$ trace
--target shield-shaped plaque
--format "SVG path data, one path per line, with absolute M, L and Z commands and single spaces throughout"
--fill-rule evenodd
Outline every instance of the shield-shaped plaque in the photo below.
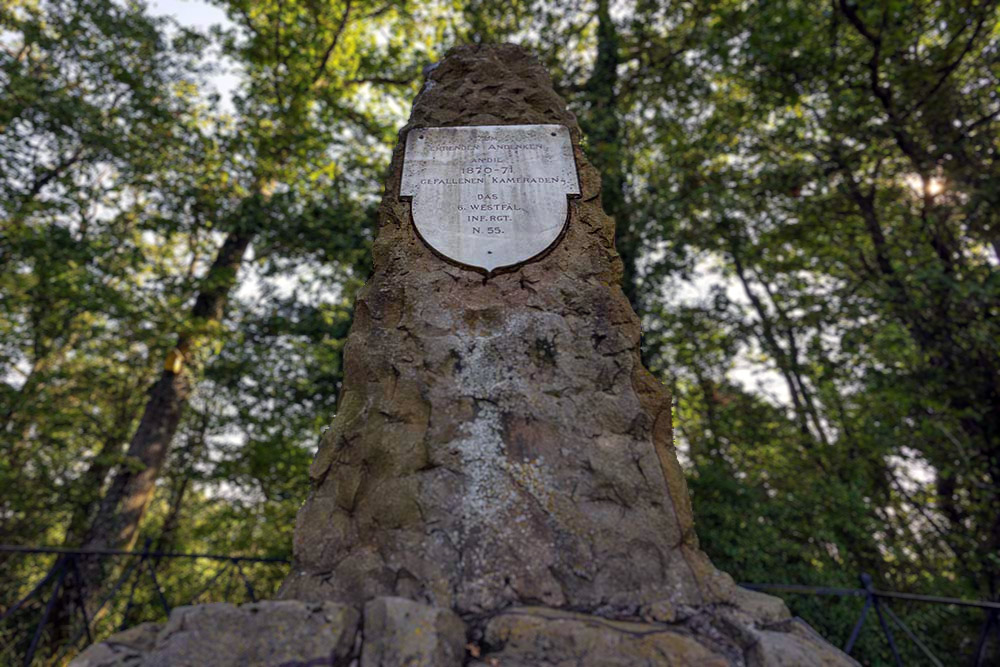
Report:
M 412 217 L 418 233 L 431 248 L 451 260 L 490 272 L 530 260 L 549 249 L 559 238 L 568 220 L 568 196 L 579 196 L 580 190 L 569 130 L 563 125 L 512 125 L 417 128 L 409 131 L 406 141 L 400 197 L 412 200 Z

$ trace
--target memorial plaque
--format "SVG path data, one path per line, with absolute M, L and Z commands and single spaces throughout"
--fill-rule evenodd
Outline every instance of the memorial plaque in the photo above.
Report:
M 424 241 L 440 254 L 459 263 L 492 271 L 524 262 L 544 252 L 558 240 L 568 220 L 568 196 L 578 196 L 580 192 L 571 139 L 567 127 L 560 125 L 511 125 L 420 128 L 410 130 L 406 140 L 400 198 L 412 200 L 412 217 L 417 230 Z

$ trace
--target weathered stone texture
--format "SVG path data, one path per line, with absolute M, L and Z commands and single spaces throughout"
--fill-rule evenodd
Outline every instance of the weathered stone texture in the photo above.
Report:
M 361 667 L 461 667 L 465 656 L 466 633 L 464 623 L 451 610 L 431 607 L 403 598 L 377 598 L 365 604 L 364 615 L 365 640 L 361 657 Z
M 219 603 L 176 608 L 164 626 L 145 624 L 114 636 L 104 642 L 90 647 L 71 662 L 71 667 L 262 667 L 294 667 L 299 663 L 345 664 L 353 648 L 360 620 L 360 613 L 352 607 L 330 602 L 269 601 L 239 606 Z
M 829 644 L 801 619 L 789 619 L 781 623 L 773 625 L 756 633 L 756 640 L 747 652 L 746 659 L 747 667 L 797 667 L 805 665 L 812 667 L 839 667 L 858 664 L 838 649 Z
M 69 667 L 133 667 L 141 664 L 142 657 L 155 647 L 157 638 L 162 626 L 155 623 L 144 623 L 118 633 L 103 642 L 92 645 L 72 660 Z
M 718 575 L 698 549 L 685 485 L 672 448 L 669 395 L 639 361 L 639 323 L 618 285 L 622 267 L 613 245 L 614 223 L 600 209 L 600 178 L 579 148 L 580 130 L 537 61 L 516 46 L 459 49 L 430 72 L 401 136 L 415 127 L 470 124 L 561 123 L 571 128 L 583 197 L 570 201 L 570 220 L 564 238 L 542 259 L 493 277 L 449 263 L 432 253 L 415 234 L 408 204 L 397 197 L 403 153 L 397 148 L 386 187 L 374 250 L 375 274 L 359 296 L 345 355 L 345 382 L 338 414 L 311 469 L 316 489 L 299 515 L 295 540 L 296 568 L 283 589 L 282 597 L 361 603 L 377 595 L 398 595 L 474 614 L 526 603 L 622 612 L 665 600 L 675 607 L 726 601 L 732 581 Z
M 483 642 L 489 649 L 482 657 L 482 664 L 498 664 L 507 667 L 651 667 L 681 665 L 688 667 L 728 667 L 731 663 L 725 656 L 714 652 L 689 635 L 665 625 L 617 621 L 552 609 L 527 607 L 508 610 L 489 620 Z

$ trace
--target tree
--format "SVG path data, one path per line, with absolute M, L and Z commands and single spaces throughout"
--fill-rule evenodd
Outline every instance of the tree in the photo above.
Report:
M 335 405 L 339 373 L 337 338 L 346 309 L 324 304 L 332 293 L 341 305 L 365 276 L 372 204 L 391 135 L 393 99 L 371 94 L 379 86 L 402 90 L 416 77 L 410 57 L 428 48 L 403 7 L 347 3 L 340 6 L 230 5 L 234 26 L 215 35 L 229 55 L 243 64 L 246 78 L 232 118 L 201 90 L 194 53 L 206 48 L 206 39 L 178 29 L 173 43 L 164 39 L 165 24 L 147 18 L 139 7 L 96 2 L 87 7 L 55 3 L 4 14 L 22 41 L 4 63 L 17 96 L 5 104 L 4 186 L 14 194 L 5 215 L 15 224 L 3 247 L 18 259 L 5 265 L 5 287 L 14 298 L 4 301 L 5 374 L 27 368 L 30 382 L 11 381 L 3 387 L 13 399 L 5 428 L 21 458 L 8 457 L 2 471 L 5 480 L 24 492 L 5 500 L 4 540 L 125 548 L 135 542 L 191 393 L 206 372 L 218 395 L 268 406 L 270 415 L 255 411 L 261 437 L 205 477 L 210 481 L 250 463 L 247 488 L 276 481 L 264 462 L 283 456 L 300 465 Z M 215 354 L 241 339 L 260 355 L 282 340 L 295 341 L 294 359 L 317 375 L 311 398 L 326 410 L 294 424 L 281 420 L 285 403 L 247 389 L 260 362 L 229 347 L 224 358 Z M 302 287 L 323 293 L 321 302 L 293 295 L 283 310 L 254 306 L 254 299 L 237 298 L 237 318 L 224 316 L 253 240 L 255 277 L 266 282 L 299 270 Z M 233 429 L 233 405 L 199 398 L 195 417 L 211 416 L 205 447 L 188 436 L 175 474 L 190 474 L 220 450 L 212 435 Z M 188 497 L 205 506 L 203 493 L 172 476 L 169 509 L 156 511 L 154 530 L 168 517 L 167 537 L 192 534 L 175 525 Z M 107 571 L 96 562 L 86 569 L 91 607 Z M 369 36 L 387 24 L 398 28 L 391 39 L 374 43 Z M 287 516 L 301 501 L 282 492 L 276 500 Z M 72 158 L 51 166 L 47 156 L 57 148 Z M 151 373 L 158 376 L 147 401 L 142 394 Z M 106 49 L 118 38 L 133 48 Z M 228 513 L 218 521 L 239 522 L 239 514 Z M 236 417 L 252 414 L 238 403 Z M 294 374 L 276 379 L 291 385 Z
M 933 588 L 983 597 L 996 596 L 995 496 L 998 489 L 994 473 L 997 358 L 995 250 L 979 208 L 995 194 L 995 123 L 997 107 L 990 69 L 996 44 L 996 7 L 989 4 L 962 7 L 930 2 L 861 9 L 844 2 L 832 7 L 779 3 L 753 9 L 718 3 L 697 50 L 684 58 L 686 74 L 658 93 L 670 103 L 649 118 L 659 138 L 649 158 L 648 205 L 666 219 L 662 233 L 672 239 L 645 280 L 664 284 L 664 298 L 685 275 L 717 280 L 724 308 L 698 301 L 725 332 L 740 333 L 742 352 L 727 359 L 716 371 L 767 364 L 777 375 L 803 442 L 816 441 L 807 460 L 847 453 L 841 465 L 814 475 L 815 488 L 827 488 L 830 474 L 865 502 L 853 510 L 854 521 L 878 521 L 876 561 L 887 586 Z M 659 346 L 661 367 L 684 379 L 693 363 L 670 361 L 676 335 L 694 336 L 680 310 L 672 306 L 651 324 L 666 337 Z M 863 540 L 849 547 L 857 567 L 873 566 Z M 935 639 L 952 652 L 958 650 L 958 633 L 936 632 Z M 970 180 L 958 164 L 976 165 L 977 177 Z M 712 395 L 704 388 L 691 397 Z
M 181 118 L 192 101 L 185 95 L 186 78 L 194 75 L 191 52 L 198 44 L 182 31 L 171 45 L 163 39 L 158 25 L 133 8 L 96 0 L 83 3 L 49 3 L 40 7 L 10 6 L 2 14 L 4 28 L 16 36 L 4 56 L 2 73 L 8 93 L 0 104 L 0 186 L 4 223 L 2 237 L 4 291 L 2 328 L 4 465 L 0 469 L 3 482 L 12 484 L 27 474 L 39 483 L 23 485 L 28 494 L 5 498 L 4 539 L 10 539 L 24 530 L 37 536 L 37 517 L 67 466 L 73 465 L 82 438 L 111 458 L 133 420 L 129 407 L 135 371 L 146 366 L 140 347 L 160 344 L 154 322 L 165 314 L 141 303 L 162 275 L 157 269 L 175 266 L 170 247 L 158 248 L 143 239 L 143 204 L 134 197 L 177 144 Z M 106 398 L 119 408 L 92 412 L 86 394 L 99 403 Z M 105 47 L 111 34 L 129 46 L 112 52 Z M 121 337 L 134 339 L 134 347 L 121 346 Z M 149 274 L 137 269 L 142 262 L 155 269 Z
M 117 469 L 84 542 L 89 549 L 128 548 L 135 543 L 142 518 L 150 504 L 158 478 L 204 360 L 206 348 L 218 339 L 225 306 L 251 243 L 259 236 L 275 237 L 271 229 L 294 217 L 303 204 L 296 183 L 303 181 L 317 185 L 317 177 L 336 172 L 337 153 L 358 136 L 381 140 L 386 130 L 358 104 L 358 88 L 370 79 L 389 79 L 404 52 L 406 16 L 393 7 L 347 1 L 343 3 L 302 5 L 233 3 L 224 6 L 235 27 L 220 34 L 224 50 L 244 66 L 246 85 L 234 100 L 238 116 L 230 131 L 217 137 L 226 184 L 222 196 L 216 195 L 206 218 L 226 234 L 200 284 L 192 307 L 180 325 L 175 343 L 152 389 L 122 466 Z M 382 48 L 368 37 L 387 21 L 403 28 Z M 92 590 L 101 582 L 100 562 L 93 562 L 85 574 Z
M 996 187 L 996 6 L 992 2 L 957 5 L 930 1 L 865 7 L 840 3 L 634 3 L 616 14 L 602 3 L 518 3 L 520 22 L 508 22 L 489 1 L 471 4 L 470 39 L 501 36 L 537 45 L 591 134 L 616 123 L 614 152 L 627 158 L 600 164 L 605 180 L 622 164 L 628 229 L 619 231 L 619 249 L 636 268 L 633 278 L 644 323 L 645 360 L 676 387 L 679 429 L 690 456 L 696 511 L 709 552 L 738 577 L 753 575 L 752 562 L 767 562 L 770 571 L 805 577 L 796 564 L 806 556 L 839 583 L 851 585 L 857 569 L 880 569 L 884 585 L 996 596 L 995 467 L 997 372 L 995 207 Z M 823 531 L 816 549 L 835 549 L 836 558 L 793 545 L 773 562 L 763 560 L 731 508 L 748 506 L 748 485 L 766 492 L 750 505 L 763 528 L 780 516 L 781 531 L 802 537 Z M 769 370 L 771 395 L 732 378 Z M 737 415 L 763 414 L 772 429 L 752 433 Z M 754 467 L 782 469 L 786 457 L 803 462 L 796 475 L 763 474 Z M 934 639 L 955 652 L 958 633 L 937 632 Z M 734 452 L 756 450 L 759 464 Z M 601 149 L 589 144 L 587 151 L 600 163 Z M 813 512 L 791 511 L 804 502 Z
M 0 539 L 7 542 L 125 547 L 145 537 L 183 549 L 284 553 L 311 446 L 337 407 L 340 347 L 354 289 L 364 280 L 381 170 L 422 66 L 452 42 L 518 41 L 536 50 L 585 128 L 585 150 L 603 174 L 605 207 L 616 219 L 627 293 L 644 320 L 644 360 L 675 390 L 679 444 L 686 453 L 701 538 L 714 559 L 737 578 L 853 585 L 858 570 L 878 572 L 881 586 L 995 598 L 1000 570 L 998 371 L 997 24 L 996 3 L 806 3 L 538 1 L 443 3 L 222 3 L 231 24 L 203 36 L 148 17 L 139 5 L 98 0 L 5 4 L 0 59 L 0 306 L 0 483 L 13 490 L 0 500 Z M 208 92 L 201 55 L 214 44 L 242 73 L 231 112 Z M 911 612 L 937 649 L 960 652 L 959 631 L 929 611 Z M 795 609 L 828 634 L 842 632 L 848 608 L 831 613 L 794 598 Z M 4 593 L 52 563 L 0 561 Z M 182 596 L 212 575 L 163 567 L 161 573 Z M 859 647 L 873 665 L 886 658 L 875 642 Z M 89 574 L 95 592 L 108 573 L 95 567 Z

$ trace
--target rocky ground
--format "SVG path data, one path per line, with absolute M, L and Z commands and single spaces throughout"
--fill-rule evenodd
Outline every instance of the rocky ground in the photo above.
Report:
M 491 616 L 465 622 L 450 610 L 432 607 L 403 598 L 383 597 L 368 601 L 362 613 L 351 606 L 329 602 L 269 601 L 240 606 L 218 603 L 175 609 L 166 625 L 142 624 L 91 647 L 73 661 L 72 667 L 411 667 L 728 667 L 843 666 L 857 664 L 829 645 L 801 621 L 789 618 L 757 627 L 743 624 L 737 632 L 744 643 L 739 655 L 717 652 L 693 630 L 700 626 L 650 621 L 622 621 L 544 607 L 513 607 Z

